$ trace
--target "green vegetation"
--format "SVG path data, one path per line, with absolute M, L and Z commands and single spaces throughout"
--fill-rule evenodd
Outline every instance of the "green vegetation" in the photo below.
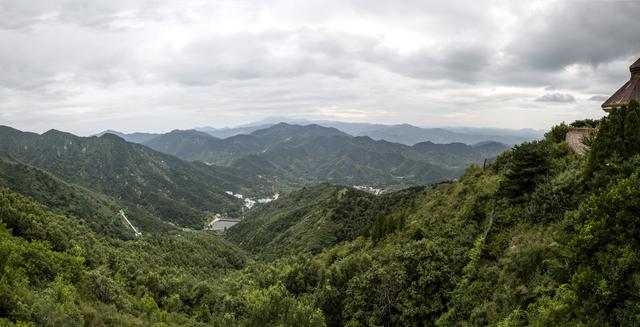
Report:
M 238 135 L 222 140 L 197 131 L 174 131 L 144 142 L 153 149 L 188 160 L 194 160 L 233 167 L 241 171 L 262 175 L 273 181 L 277 181 L 280 187 L 289 188 L 324 182 L 346 185 L 367 185 L 394 189 L 415 185 L 426 185 L 459 177 L 470 164 L 479 164 L 508 148 L 502 143 L 486 142 L 471 146 L 460 143 L 448 144 L 420 143 L 410 146 L 384 141 L 375 141 L 368 137 L 353 137 L 334 128 L 327 128 L 316 125 L 300 126 L 281 123 L 264 129 L 257 130 L 248 135 Z
M 249 252 L 256 254 L 263 259 L 273 259 L 293 254 L 317 254 L 344 241 L 352 240 L 361 235 L 373 225 L 375 216 L 411 210 L 415 199 L 423 194 L 423 187 L 417 187 L 379 196 L 348 188 L 324 184 L 307 187 L 249 212 L 244 220 L 226 232 L 225 237 Z
M 10 128 L 0 126 L 0 150 L 17 161 L 42 169 L 62 180 L 105 195 L 115 200 L 129 212 L 132 220 L 144 231 L 157 231 L 163 229 L 162 222 L 171 222 L 180 225 L 200 228 L 213 212 L 239 213 L 241 206 L 240 201 L 232 196 L 225 194 L 226 190 L 251 194 L 250 190 L 271 189 L 269 185 L 254 176 L 248 176 L 233 169 L 210 166 L 200 163 L 190 163 L 149 149 L 141 145 L 129 143 L 111 133 L 98 137 L 84 138 L 53 130 L 41 135 L 21 132 Z
M 78 222 L 85 210 L 75 211 L 59 197 L 45 194 L 51 191 L 76 193 L 82 190 L 42 175 L 8 160 L 3 165 L 0 181 L 12 190 L 0 187 L 0 324 L 107 325 L 334 326 L 634 326 L 640 319 L 640 155 L 638 147 L 638 104 L 632 103 L 630 107 L 612 111 L 601 123 L 591 150 L 584 158 L 572 153 L 561 135 L 565 127 L 559 126 L 541 141 L 523 144 L 499 156 L 493 165 L 469 167 L 459 181 L 375 196 L 345 187 L 324 184 L 307 187 L 247 213 L 246 220 L 227 231 L 223 239 L 214 233 L 173 229 L 162 235 L 147 235 L 135 240 L 120 240 L 99 234 Z M 12 176 L 61 186 L 16 191 Z M 103 198 L 89 193 L 73 201 L 83 207 Z
M 603 118 L 599 126 L 598 136 L 594 141 L 592 148 L 589 154 L 586 173 L 594 187 L 600 187 L 605 186 L 610 183 L 612 179 L 628 175 L 636 170 L 639 163 L 637 156 L 640 152 L 640 121 L 638 117 L 640 110 L 640 104 L 635 100 L 630 103 L 629 108 L 616 108 L 611 110 L 609 116 Z
M 6 159 L 0 159 L 0 185 L 11 189 L 15 192 L 28 196 L 40 203 L 57 212 L 74 218 L 82 222 L 97 233 L 115 238 L 127 239 L 135 237 L 133 233 L 116 214 L 122 206 L 115 200 L 103 194 L 65 182 L 58 178 L 46 172 L 28 165 Z M 146 226 L 151 226 L 150 230 L 158 232 L 167 230 L 171 226 L 160 223 L 145 211 L 134 207 L 126 210 L 131 216 L 135 216 L 137 221 L 147 221 Z
M 187 232 L 179 234 L 147 237 L 134 241 L 118 241 L 102 238 L 72 219 L 52 213 L 30 200 L 0 187 L 0 318 L 0 322 L 28 322 L 39 325 L 145 325 L 149 322 L 190 326 L 197 325 L 197 321 L 178 310 L 181 302 L 190 300 L 184 292 L 182 300 L 172 293 L 177 290 L 191 291 L 199 280 L 242 267 L 246 262 L 245 254 L 218 238 L 205 233 Z

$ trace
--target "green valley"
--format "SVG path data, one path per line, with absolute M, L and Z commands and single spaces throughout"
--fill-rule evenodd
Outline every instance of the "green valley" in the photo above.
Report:
M 635 142 L 640 132 L 639 105 L 633 102 L 628 109 L 614 110 L 599 123 L 599 131 L 587 156 L 576 155 L 563 139 L 570 126 L 563 124 L 553 127 L 544 140 L 521 144 L 497 157 L 496 162 L 484 168 L 477 165 L 470 166 L 459 180 L 378 195 L 329 184 L 310 185 L 246 212 L 244 220 L 221 235 L 214 232 L 174 229 L 122 241 L 107 233 L 97 233 L 101 225 L 92 225 L 90 217 L 109 210 L 117 200 L 69 183 L 38 169 L 5 158 L 2 164 L 0 209 L 1 319 L 6 325 L 37 325 L 47 321 L 57 324 L 116 325 L 254 326 L 259 325 L 334 326 L 446 326 L 457 325 L 480 326 L 597 326 L 633 325 L 639 316 L 636 278 L 640 261 L 637 222 L 640 205 L 639 155 Z M 30 180 L 31 189 L 15 182 L 15 178 Z
M 482 164 L 485 159 L 491 159 L 509 147 L 501 143 L 489 142 L 468 145 L 460 143 L 442 144 L 424 142 L 409 146 L 382 140 L 376 141 L 366 136 L 354 137 L 336 129 L 315 125 L 300 126 L 281 123 L 262 129 L 258 129 L 247 135 L 238 135 L 220 139 L 198 131 L 174 131 L 151 139 L 142 143 L 158 151 L 177 156 L 182 159 L 232 167 L 250 173 L 257 173 L 271 180 L 277 180 L 282 187 L 289 189 L 312 183 L 326 182 L 345 185 L 363 185 L 393 189 L 417 185 L 426 185 L 456 178 L 471 164 Z
M 247 193 L 261 194 L 271 190 L 271 183 L 254 175 L 248 175 L 231 168 L 208 166 L 202 163 L 189 163 L 155 151 L 141 145 L 129 143 L 112 134 L 106 134 L 100 137 L 85 138 L 53 130 L 41 135 L 23 132 L 7 127 L 0 127 L 0 150 L 7 154 L 13 160 L 44 170 L 62 180 L 103 194 L 117 201 L 120 205 L 128 210 L 137 213 L 131 217 L 146 230 L 162 229 L 162 222 L 200 228 L 209 216 L 216 212 L 238 213 L 242 205 L 241 201 L 225 193 L 226 190 Z M 154 216 L 155 222 L 150 221 Z
M 195 0 L 0 0 L 0 327 L 612 327 L 640 327 L 640 1 L 460 0 L 453 1 Z

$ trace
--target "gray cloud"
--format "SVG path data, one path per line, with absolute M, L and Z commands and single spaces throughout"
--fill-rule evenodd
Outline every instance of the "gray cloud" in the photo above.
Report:
M 628 80 L 628 65 L 640 55 L 640 38 L 634 29 L 640 8 L 637 2 L 536 0 L 532 2 L 455 0 L 443 1 L 408 0 L 399 2 L 359 0 L 258 1 L 132 0 L 0 0 L 0 120 L 27 129 L 47 129 L 54 126 L 87 134 L 122 123 L 123 129 L 135 130 L 153 123 L 153 129 L 187 128 L 196 125 L 229 125 L 272 115 L 340 119 L 353 119 L 449 125 L 474 124 L 508 127 L 546 127 L 558 121 L 602 114 L 593 95 L 604 97 Z M 545 102 L 555 102 L 553 114 L 545 113 Z M 540 90 L 551 93 L 540 97 Z
M 238 80 L 268 78 L 289 78 L 306 74 L 320 74 L 345 78 L 351 78 L 357 75 L 364 55 L 376 47 L 377 43 L 376 39 L 328 32 L 321 30 L 300 29 L 291 31 L 272 30 L 256 33 L 241 33 L 216 37 L 210 37 L 192 42 L 185 47 L 172 54 L 170 58 L 161 65 L 160 69 L 166 72 L 168 78 L 187 85 L 206 85 L 215 83 L 221 80 Z
M 593 95 L 595 96 L 591 96 L 588 100 L 590 101 L 594 101 L 601 102 L 606 101 L 609 97 L 610 96 L 598 95 Z
M 190 7 L 189 2 L 141 0 L 111 0 L 107 1 L 97 0 L 50 0 L 46 1 L 30 0 L 13 1 L 9 0 L 0 0 L 0 27 L 7 29 L 31 29 L 39 25 L 50 23 L 67 23 L 102 29 L 118 29 L 136 26 L 146 22 L 174 20 L 183 18 L 184 9 Z M 176 6 L 182 3 L 184 7 L 180 10 L 174 10 Z
M 554 3 L 550 10 L 541 11 L 529 18 L 524 24 L 529 30 L 526 34 L 517 37 L 507 49 L 515 59 L 517 64 L 548 71 L 555 71 L 573 64 L 586 64 L 595 66 L 632 55 L 640 55 L 640 35 L 635 27 L 640 16 L 640 3 L 636 1 L 563 1 Z
M 350 79 L 356 77 L 367 66 L 376 66 L 407 77 L 431 80 L 449 80 L 468 83 L 477 82 L 479 73 L 489 65 L 491 50 L 480 45 L 457 45 L 434 49 L 424 49 L 408 54 L 401 54 L 395 49 L 384 45 L 382 38 L 331 32 L 323 29 L 315 30 L 306 28 L 295 30 L 271 30 L 259 33 L 242 33 L 218 37 L 211 37 L 193 42 L 171 56 L 161 69 L 167 72 L 169 78 L 188 85 L 206 85 L 229 79 L 286 78 L 313 73 Z
M 552 93 L 548 94 L 546 94 L 536 99 L 535 101 L 540 102 L 556 102 L 560 103 L 569 102 L 575 102 L 576 100 L 574 96 L 570 94 Z
M 443 79 L 460 82 L 469 83 L 473 83 L 479 80 L 481 72 L 489 67 L 492 54 L 491 49 L 478 45 L 463 45 L 461 46 L 453 46 L 440 49 L 423 49 L 409 55 L 404 55 L 396 53 L 389 49 L 383 52 L 376 54 L 374 61 L 396 73 L 411 77 L 430 80 L 439 80 Z

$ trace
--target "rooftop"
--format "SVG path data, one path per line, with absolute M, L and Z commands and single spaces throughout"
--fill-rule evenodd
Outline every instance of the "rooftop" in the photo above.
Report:
M 639 59 L 630 66 L 631 77 L 629 81 L 625 84 L 615 93 L 606 101 L 602 104 L 602 108 L 606 111 L 608 111 L 613 108 L 625 106 L 629 104 L 630 100 L 637 99 L 635 100 L 640 100 L 640 59 Z
M 632 76 L 640 74 L 640 59 L 638 59 L 635 63 L 630 66 L 630 70 L 632 74 Z

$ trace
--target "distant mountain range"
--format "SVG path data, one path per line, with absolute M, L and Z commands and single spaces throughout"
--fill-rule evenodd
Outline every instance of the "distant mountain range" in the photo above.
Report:
M 138 133 L 140 132 L 125 134 L 127 133 L 123 133 L 113 130 L 107 130 L 100 133 L 93 135 L 94 136 L 100 137 L 106 134 L 111 134 L 116 135 L 124 139 L 129 142 L 136 143 L 142 143 L 150 140 L 163 134 L 159 133 Z
M 492 141 L 512 145 L 543 138 L 544 130 L 522 129 L 518 130 L 512 129 L 484 128 L 460 127 L 430 128 L 417 127 L 409 124 L 393 125 L 328 121 L 286 120 L 279 121 L 271 119 L 239 127 L 218 129 L 210 127 L 194 128 L 197 130 L 218 138 L 225 138 L 241 134 L 249 134 L 256 130 L 267 128 L 281 122 L 285 122 L 290 124 L 307 125 L 313 124 L 337 129 L 353 136 L 367 136 L 375 140 L 382 140 L 409 145 L 429 141 L 435 143 L 464 143 L 469 145 L 481 142 Z
M 271 191 L 271 187 L 264 186 L 265 180 L 252 179 L 256 175 L 249 175 L 229 167 L 208 166 L 198 162 L 188 162 L 153 150 L 145 146 L 128 142 L 117 136 L 107 133 L 100 137 L 79 137 L 72 134 L 51 130 L 41 135 L 20 131 L 0 125 L 0 152 L 4 160 L 0 167 L 0 183 L 15 189 L 17 180 L 34 180 L 32 186 L 22 185 L 23 194 L 38 197 L 37 191 L 32 188 L 41 183 L 43 187 L 65 190 L 65 194 L 71 194 L 82 188 L 94 191 L 77 198 L 84 203 L 91 202 L 91 198 L 103 199 L 101 207 L 110 209 L 109 217 L 116 217 L 115 209 L 123 208 L 132 213 L 130 218 L 144 230 L 164 228 L 162 222 L 169 222 L 183 226 L 200 227 L 213 212 L 239 213 L 242 205 L 240 200 L 224 192 L 228 190 L 245 193 L 265 188 Z M 56 204 L 55 197 L 41 201 Z M 67 208 L 60 208 L 64 212 L 69 213 Z
M 494 157 L 509 147 L 498 142 L 484 142 L 472 145 L 460 143 L 440 144 L 429 142 L 418 143 L 412 146 L 380 140 L 376 141 L 366 136 L 355 137 L 337 129 L 313 124 L 304 126 L 281 123 L 262 129 L 258 129 L 247 135 L 243 134 L 221 139 L 197 130 L 175 130 L 142 143 L 158 151 L 192 161 L 201 161 L 211 165 L 227 166 L 271 179 L 277 179 L 289 185 L 300 186 L 310 183 L 325 182 L 348 185 L 364 185 L 388 188 L 430 184 L 458 177 L 465 168 L 474 163 L 482 163 L 484 159 Z
M 210 135 L 214 137 L 223 139 L 242 134 L 247 135 L 255 131 L 268 128 L 279 123 L 285 123 L 297 125 L 317 125 L 337 129 L 352 136 L 367 136 L 375 140 L 381 140 L 408 145 L 412 145 L 422 142 L 429 142 L 445 144 L 450 143 L 464 143 L 468 145 L 490 141 L 513 145 L 542 138 L 545 131 L 530 129 L 508 129 L 490 128 L 456 127 L 426 128 L 418 127 L 408 124 L 391 125 L 364 123 L 355 123 L 323 120 L 317 121 L 284 119 L 286 118 L 272 118 L 249 124 L 231 128 L 197 127 L 193 129 Z M 119 136 L 130 142 L 143 143 L 161 135 L 154 133 L 135 133 L 127 134 L 109 130 L 96 135 L 99 136 L 108 132 Z
M 161 231 L 175 228 L 170 224 L 200 228 L 214 212 L 238 217 L 244 202 L 226 192 L 251 196 L 269 196 L 276 192 L 287 192 L 306 185 L 328 182 L 333 184 L 367 186 L 390 190 L 417 185 L 426 185 L 457 178 L 467 166 L 495 156 L 509 147 L 498 142 L 485 142 L 469 145 L 461 143 L 445 144 L 422 142 L 412 146 L 373 139 L 367 136 L 353 136 L 336 128 L 313 124 L 305 126 L 279 123 L 249 133 L 220 138 L 198 130 L 174 131 L 164 134 L 103 132 L 100 136 L 82 137 L 55 130 L 40 134 L 19 131 L 10 127 L 0 126 L 0 186 L 5 186 L 31 197 L 66 215 L 93 218 L 86 223 L 94 230 L 117 237 L 129 237 L 129 231 L 113 217 L 121 207 L 128 211 L 133 222 L 144 231 Z

